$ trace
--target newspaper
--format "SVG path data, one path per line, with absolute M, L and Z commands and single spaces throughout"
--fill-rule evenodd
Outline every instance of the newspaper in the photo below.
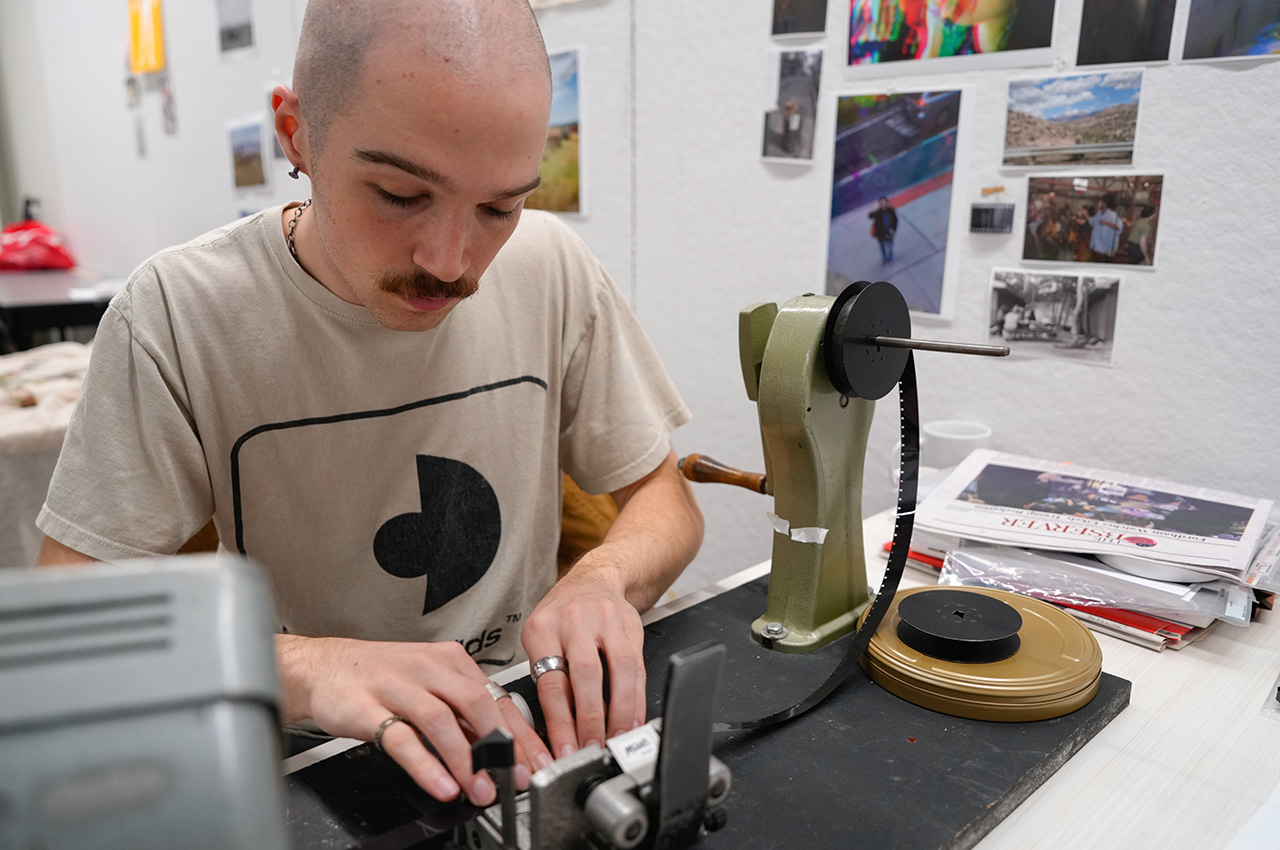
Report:
M 1247 573 L 1273 505 L 1271 501 L 1153 479 L 979 449 L 962 462 L 918 507 L 915 523 L 922 528 L 959 537 L 1021 547 L 1100 554 L 1122 554 L 1155 562 L 1189 567 L 1201 572 L 1241 581 Z

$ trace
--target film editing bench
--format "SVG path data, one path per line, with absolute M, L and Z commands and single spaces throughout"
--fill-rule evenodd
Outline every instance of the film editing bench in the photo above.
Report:
M 501 801 L 487 810 L 432 801 L 387 757 L 367 743 L 335 739 L 286 760 L 284 785 L 275 781 L 273 619 L 264 577 L 243 561 L 220 567 L 199 560 L 44 576 L 0 575 L 0 847 L 410 848 L 773 848 L 1154 847 L 1222 848 L 1280 779 L 1280 723 L 1261 717 L 1255 705 L 1280 665 L 1280 630 L 1266 621 L 1246 636 L 1211 634 L 1204 657 L 1166 658 L 1103 636 L 1108 663 L 1154 694 L 1129 709 L 1130 681 L 1104 671 L 1099 641 L 1068 617 L 1034 600 L 981 590 L 899 587 L 915 501 L 919 429 L 911 349 L 994 353 L 983 347 L 912 340 L 906 304 L 889 284 L 864 282 L 835 297 L 807 295 L 740 313 L 740 353 L 747 393 L 758 405 L 766 465 L 763 476 L 729 470 L 697 455 L 681 461 L 688 478 L 733 482 L 773 496 L 773 559 L 646 615 L 647 697 L 654 723 L 549 765 L 518 798 L 510 785 L 510 744 L 500 733 L 476 743 L 476 757 L 498 775 Z M 860 517 L 863 459 L 874 402 L 898 386 L 903 444 L 899 505 L 893 516 Z M 526 669 L 494 677 L 527 702 L 536 725 L 541 719 Z M 891 525 L 896 546 L 875 594 L 867 582 Z

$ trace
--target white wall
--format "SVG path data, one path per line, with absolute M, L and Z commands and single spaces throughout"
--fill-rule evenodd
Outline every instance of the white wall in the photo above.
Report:
M 746 469 L 762 467 L 754 407 L 744 396 L 737 359 L 737 310 L 750 303 L 822 290 L 835 93 L 855 87 L 841 77 L 844 0 L 831 0 L 814 165 L 769 165 L 760 161 L 764 53 L 770 45 L 771 0 L 590 0 L 540 13 L 549 49 L 583 46 L 583 123 L 587 214 L 570 218 L 624 286 L 696 416 L 677 436 L 677 452 L 701 451 Z M 1135 173 L 1165 173 L 1158 270 L 1123 272 L 1114 369 L 1051 361 L 992 361 L 926 353 L 918 356 L 924 418 L 976 418 L 991 424 L 1004 449 L 1266 496 L 1280 496 L 1276 391 L 1271 386 L 1279 356 L 1280 297 L 1273 294 L 1280 262 L 1274 199 L 1280 195 L 1280 63 L 1257 62 L 1223 66 L 1165 64 L 1146 71 Z M 4 117 L 16 165 L 13 192 L 44 197 L 46 217 L 66 235 L 84 264 L 122 274 L 152 251 L 222 223 L 237 213 L 224 121 L 260 109 L 264 81 L 289 77 L 297 1 L 256 3 L 259 49 L 251 56 L 225 61 L 217 55 L 213 2 L 165 4 L 179 135 L 162 135 L 157 92 L 143 94 L 148 156 L 138 161 L 123 92 L 124 5 L 72 0 L 4 0 L 0 5 L 0 60 L 10 113 Z M 1016 197 L 1026 177 L 999 171 L 1007 80 L 1024 71 L 986 70 L 886 81 L 913 90 L 964 85 L 971 99 L 968 161 L 954 189 L 968 205 L 985 185 L 1004 184 Z M 769 557 L 768 499 L 737 489 L 699 485 L 709 534 L 684 588 Z M 917 336 L 983 340 L 990 269 L 1018 264 L 1020 240 L 960 232 L 953 246 L 961 262 L 952 323 L 916 326 Z M 896 399 L 883 400 L 872 434 L 866 502 L 875 509 L 892 503 L 885 457 L 895 437 Z M 1082 0 L 1059 0 L 1057 71 L 1072 69 Z M 306 194 L 279 171 L 270 192 L 248 200 L 257 206 Z M 1188 12 L 1185 0 L 1174 23 L 1175 56 Z

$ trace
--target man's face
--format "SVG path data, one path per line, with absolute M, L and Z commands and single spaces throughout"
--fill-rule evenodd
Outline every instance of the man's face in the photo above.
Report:
M 313 227 L 319 267 L 310 270 L 341 299 L 364 305 L 381 324 L 394 330 L 425 330 L 438 326 L 458 302 L 476 291 L 480 278 L 516 226 L 526 196 L 536 187 L 548 120 L 549 85 L 535 73 L 517 75 L 480 72 L 461 82 L 441 56 L 425 60 L 419 52 L 380 49 L 371 53 L 360 84 L 344 110 L 330 121 L 322 150 L 311 161 L 315 203 Z

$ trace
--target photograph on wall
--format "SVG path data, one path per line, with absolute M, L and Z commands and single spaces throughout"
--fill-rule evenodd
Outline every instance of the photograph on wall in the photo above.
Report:
M 1168 60 L 1176 0 L 1084 0 L 1076 64 L 1081 66 L 1107 64 L 1164 62 Z
M 855 95 L 838 97 L 830 218 L 826 290 L 835 295 L 851 282 L 886 280 L 898 286 L 912 311 L 948 318 L 950 310 L 950 279 L 955 275 L 946 262 L 962 91 L 955 90 L 891 94 Z
M 1132 164 L 1137 128 L 1139 105 L 1143 74 L 1141 70 L 1123 70 L 1104 73 L 1017 80 L 1009 83 L 1003 163 L 1005 167 L 1116 164 Z
M 1063 176 L 1033 176 L 1028 179 L 1027 209 L 1023 259 L 1057 262 L 1117 264 L 1151 268 L 1155 262 L 1163 184 L 1163 177 L 1158 175 Z
M 254 43 L 254 33 L 252 11 L 252 0 L 215 0 L 217 17 L 220 51 L 224 54 L 253 47 Z
M 1012 356 L 1073 360 L 1107 366 L 1112 365 L 1119 284 L 1117 276 L 1090 274 L 1035 273 L 1023 270 L 994 269 L 991 278 L 988 340 L 991 344 L 1009 346 Z
M 546 143 L 540 168 L 542 183 L 525 201 L 525 207 L 556 212 L 582 212 L 580 176 L 580 107 L 579 74 L 580 52 L 577 48 L 549 54 L 553 87 L 550 119 Z
M 263 140 L 264 124 L 262 116 L 258 115 L 251 118 L 233 122 L 228 125 L 228 134 L 233 170 L 233 182 L 236 189 L 251 189 L 266 186 L 266 180 L 263 155 Z
M 849 0 L 848 66 L 864 68 L 886 65 L 885 73 L 924 72 L 990 66 L 1049 64 L 1053 61 L 1051 45 L 1056 0 Z
M 821 49 L 799 51 L 771 51 L 768 55 L 770 66 L 770 81 L 776 88 L 764 117 L 763 154 L 764 158 L 809 161 L 813 157 L 814 136 L 823 54 Z
M 1280 0 L 1191 0 L 1182 55 L 1183 60 L 1259 58 L 1280 56 Z
M 827 0 L 774 0 L 773 9 L 772 34 L 776 36 L 811 34 L 821 34 L 825 32 L 825 24 L 827 12 Z

